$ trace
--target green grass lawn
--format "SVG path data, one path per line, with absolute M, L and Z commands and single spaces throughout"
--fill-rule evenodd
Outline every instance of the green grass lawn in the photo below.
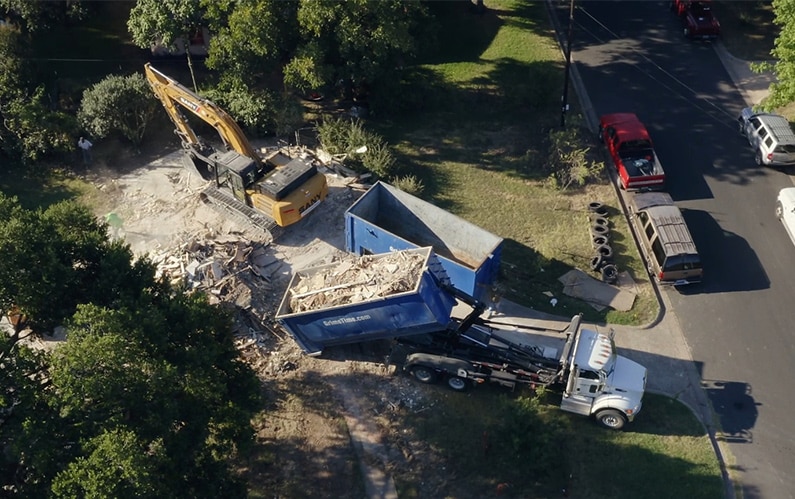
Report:
M 657 314 L 658 307 L 615 194 L 606 177 L 583 188 L 552 189 L 547 185 L 548 133 L 560 124 L 559 105 L 565 65 L 546 20 L 547 16 L 542 2 L 506 1 L 492 3 L 484 15 L 473 15 L 465 6 L 455 2 L 442 2 L 431 5 L 439 19 L 445 19 L 442 36 L 462 43 L 446 44 L 423 66 L 444 89 L 428 108 L 411 119 L 376 125 L 394 147 L 407 172 L 421 178 L 425 187 L 424 198 L 506 239 L 501 280 L 506 284 L 509 299 L 543 311 L 568 316 L 583 311 L 587 320 L 627 324 L 649 323 Z M 590 201 L 601 201 L 612 208 L 612 242 L 620 270 L 628 270 L 643 289 L 630 312 L 598 311 L 562 294 L 563 285 L 556 279 L 574 267 L 588 271 L 593 252 L 586 206 Z M 584 146 L 597 153 L 597 144 L 583 131 Z M 558 300 L 554 308 L 550 303 L 551 295 Z M 567 122 L 576 127 L 575 114 Z
M 724 496 L 719 467 L 710 443 L 701 425 L 685 406 L 667 397 L 647 395 L 644 400 L 644 409 L 625 431 L 616 432 L 599 428 L 592 419 L 562 412 L 554 405 L 561 395 L 548 394 L 536 413 L 526 409 L 534 404 L 494 387 L 477 388 L 468 394 L 452 393 L 439 385 L 439 401 L 432 410 L 407 414 L 399 425 L 403 437 L 427 442 L 434 453 L 445 457 L 445 474 L 456 478 L 449 483 L 451 497 L 492 497 L 499 483 L 509 483 L 508 497 L 558 497 L 565 488 L 571 497 L 599 499 L 685 497 L 695 499 L 716 499 Z M 399 472 L 395 478 L 400 496 L 408 498 L 418 497 L 423 470 L 408 469 Z

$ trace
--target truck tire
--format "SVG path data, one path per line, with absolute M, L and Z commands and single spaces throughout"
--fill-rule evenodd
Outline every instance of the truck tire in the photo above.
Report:
M 781 203 L 782 202 L 777 202 L 776 207 L 775 213 L 777 218 L 780 220 L 783 218 L 783 207 Z
M 423 383 L 430 384 L 434 384 L 437 380 L 437 373 L 432 369 L 428 367 L 420 365 L 412 367 L 410 372 L 415 379 Z
M 597 421 L 602 427 L 614 430 L 619 430 L 623 428 L 627 422 L 626 416 L 618 410 L 611 409 L 607 409 L 597 412 L 596 417 Z
M 450 376 L 447 380 L 448 387 L 454 391 L 462 392 L 467 390 L 469 387 L 469 382 L 467 379 L 457 376 Z
M 757 166 L 763 166 L 763 162 L 761 150 L 760 152 L 758 149 L 755 155 L 755 161 Z

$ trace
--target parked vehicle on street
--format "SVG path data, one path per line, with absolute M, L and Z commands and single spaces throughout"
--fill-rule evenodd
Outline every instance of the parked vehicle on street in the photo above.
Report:
M 780 190 L 777 199 L 775 212 L 777 217 L 782 223 L 784 227 L 794 244 L 795 244 L 795 187 L 788 187 Z
M 786 118 L 777 114 L 767 113 L 757 113 L 749 107 L 742 110 L 738 118 L 739 130 L 746 137 L 754 151 L 756 164 L 760 166 L 785 166 L 795 164 L 795 134 Z
M 630 218 L 640 242 L 641 250 L 646 261 L 649 274 L 661 284 L 679 286 L 701 282 L 703 275 L 702 263 L 694 242 L 680 211 L 668 193 L 638 193 L 630 199 Z
M 654 149 L 652 141 L 646 128 L 636 115 L 631 113 L 614 113 L 600 117 L 599 136 L 605 145 L 618 173 L 620 187 L 627 190 L 659 190 L 664 188 L 665 180 L 665 173 Z
M 720 34 L 720 24 L 713 13 L 711 0 L 673 0 L 670 5 L 672 10 L 678 15 L 682 23 L 684 36 L 691 39 L 705 39 L 709 40 L 717 38 Z

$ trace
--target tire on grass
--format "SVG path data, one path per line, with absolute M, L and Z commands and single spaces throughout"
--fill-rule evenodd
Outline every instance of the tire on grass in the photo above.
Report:
M 590 264 L 590 268 L 594 271 L 601 271 L 602 268 L 605 264 L 604 259 L 601 254 L 596 254 L 591 260 Z
M 599 236 L 603 236 L 607 237 L 610 231 L 609 227 L 603 225 L 593 224 L 592 224 L 591 228 L 591 232 L 593 237 Z
M 612 247 L 608 244 L 604 244 L 599 246 L 596 250 L 598 255 L 599 255 L 606 261 L 612 261 L 613 255 L 613 251 Z
M 603 266 L 601 270 L 602 280 L 609 284 L 615 284 L 618 279 L 618 270 L 615 264 L 608 264 Z

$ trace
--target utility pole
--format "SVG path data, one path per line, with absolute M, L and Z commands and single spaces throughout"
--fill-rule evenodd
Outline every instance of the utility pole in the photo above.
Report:
M 571 50 L 572 38 L 574 19 L 574 0 L 570 0 L 569 24 L 568 27 L 566 51 L 566 56 L 563 93 L 562 98 L 561 121 L 561 128 L 565 128 L 565 124 L 566 114 L 569 108 L 568 101 L 568 90 L 570 77 L 571 57 Z

